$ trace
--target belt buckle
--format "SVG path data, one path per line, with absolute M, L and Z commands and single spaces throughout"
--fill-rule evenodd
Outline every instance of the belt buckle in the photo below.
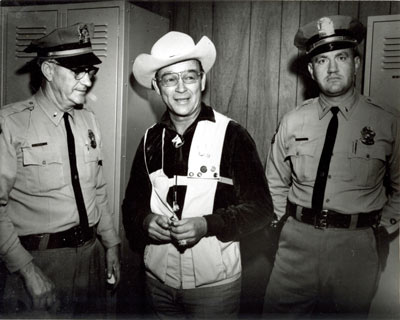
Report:
M 83 231 L 81 227 L 79 226 L 77 226 L 74 230 L 75 241 L 76 247 L 80 247 L 84 245 L 85 243 L 85 241 L 83 235 Z
M 328 222 L 327 224 L 328 210 L 324 209 L 325 210 L 322 210 L 315 215 L 314 222 L 314 228 L 318 229 L 322 229 L 327 228 Z

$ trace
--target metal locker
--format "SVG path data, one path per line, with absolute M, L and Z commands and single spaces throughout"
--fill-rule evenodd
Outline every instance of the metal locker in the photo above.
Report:
M 388 15 L 384 16 L 372 16 L 368 18 L 368 26 L 366 48 L 365 71 L 364 93 L 378 100 L 387 105 L 397 109 L 400 113 L 400 15 Z
M 374 100 L 387 106 L 396 109 L 400 112 L 400 15 L 387 15 L 385 16 L 372 16 L 368 17 L 364 83 L 364 94 L 371 97 Z M 371 306 L 369 318 L 374 319 L 384 316 L 390 318 L 397 318 L 400 313 L 400 275 L 399 238 L 398 234 L 390 243 L 388 256 L 386 266 L 380 277 L 380 281 L 373 301 Z

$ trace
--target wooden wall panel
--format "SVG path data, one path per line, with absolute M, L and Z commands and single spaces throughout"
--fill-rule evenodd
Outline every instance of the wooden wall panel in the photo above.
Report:
M 251 17 L 249 76 L 248 115 L 246 124 L 249 132 L 256 142 L 261 159 L 266 159 L 266 153 L 269 147 L 276 125 L 279 91 L 279 70 L 281 35 L 281 23 L 282 3 L 278 2 L 256 2 L 252 4 Z
M 297 69 L 298 51 L 293 42 L 294 41 L 294 37 L 300 25 L 300 2 L 285 1 L 282 6 L 281 47 L 280 67 L 279 74 L 280 83 L 279 88 L 279 98 L 277 118 L 277 122 L 279 122 L 284 114 L 295 107 L 297 98 L 298 73 Z
M 189 22 L 189 28 L 190 34 L 193 38 L 196 44 L 200 40 L 202 36 L 206 36 L 211 39 L 213 38 L 213 6 L 212 2 L 191 2 L 189 13 L 191 18 Z M 211 100 L 210 90 L 211 86 L 211 77 L 207 74 L 207 80 L 206 89 L 203 93 L 203 101 L 210 106 Z
M 211 103 L 213 107 L 237 121 L 245 127 L 247 123 L 247 110 L 248 88 L 249 49 L 250 21 L 251 17 L 250 12 L 251 2 L 227 2 L 223 1 L 214 3 L 213 40 L 217 49 L 217 61 L 211 73 L 212 74 Z
M 174 5 L 173 20 L 171 23 L 171 30 L 178 31 L 186 33 L 190 33 L 189 30 L 189 26 L 190 16 L 189 12 L 190 8 L 190 3 L 188 2 L 179 2 Z

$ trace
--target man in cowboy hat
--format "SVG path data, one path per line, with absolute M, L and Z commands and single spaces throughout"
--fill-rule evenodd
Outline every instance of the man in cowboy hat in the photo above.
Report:
M 308 100 L 284 116 L 272 143 L 266 171 L 276 214 L 279 219 L 289 216 L 282 230 L 274 267 L 267 287 L 264 312 L 310 315 L 315 312 L 348 314 L 351 318 L 366 317 L 377 285 L 379 265 L 374 229 L 378 228 L 381 235 L 394 232 L 398 227 L 400 208 L 399 118 L 390 110 L 359 94 L 354 87 L 355 76 L 361 64 L 357 46 L 363 39 L 365 33 L 363 25 L 355 19 L 345 16 L 333 16 L 320 18 L 300 28 L 295 38 L 295 45 L 305 51 L 309 60 L 308 67 L 309 73 L 320 89 L 319 97 Z M 385 172 L 389 173 L 391 190 L 385 190 L 384 183 Z
M 106 188 L 102 170 L 102 142 L 98 125 L 92 110 L 84 106 L 87 92 L 92 85 L 92 80 L 101 61 L 92 51 L 90 36 L 93 26 L 79 23 L 69 27 L 57 29 L 45 36 L 32 42 L 24 51 L 37 53 L 37 62 L 42 75 L 41 88 L 29 99 L 3 107 L 0 111 L 0 254 L 10 273 L 7 277 L 4 298 L 5 312 L 10 315 L 28 312 L 29 317 L 43 317 L 49 312 L 68 317 L 89 312 L 100 312 L 103 302 L 102 295 L 106 280 L 102 247 L 97 238 L 98 234 L 106 250 L 106 267 L 108 275 L 119 281 L 119 263 L 118 248 L 120 241 L 113 224 L 113 218 L 108 206 Z
M 137 150 L 123 204 L 123 221 L 127 236 L 133 249 L 146 245 L 144 256 L 147 295 L 151 308 L 159 317 L 230 318 L 237 315 L 241 288 L 241 260 L 238 242 L 242 236 L 261 228 L 271 221 L 272 206 L 267 184 L 254 142 L 243 127 L 203 103 L 201 99 L 206 82 L 206 74 L 215 63 L 216 51 L 212 42 L 205 36 L 195 45 L 191 37 L 181 32 L 169 32 L 155 43 L 150 54 L 140 54 L 133 63 L 133 74 L 139 83 L 149 89 L 153 88 L 161 97 L 167 109 L 160 122 L 148 129 Z

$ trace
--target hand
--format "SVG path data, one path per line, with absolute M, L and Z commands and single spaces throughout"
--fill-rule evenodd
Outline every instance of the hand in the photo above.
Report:
M 34 309 L 50 309 L 57 301 L 55 291 L 55 285 L 32 261 L 19 270 L 19 272 L 23 278 L 28 292 L 32 299 Z
M 112 289 L 114 291 L 118 285 L 120 281 L 120 255 L 119 244 L 114 246 L 106 249 L 106 261 L 107 279 L 110 279 L 114 274 L 115 282 Z
M 203 237 L 207 234 L 207 220 L 203 217 L 193 217 L 195 218 L 190 218 L 174 221 L 171 222 L 171 237 L 179 243 L 182 246 L 192 247 Z
M 159 242 L 170 242 L 171 240 L 169 219 L 165 216 L 160 215 L 156 214 L 149 214 L 145 219 L 143 223 L 144 227 L 144 228 L 147 232 L 150 238 Z

